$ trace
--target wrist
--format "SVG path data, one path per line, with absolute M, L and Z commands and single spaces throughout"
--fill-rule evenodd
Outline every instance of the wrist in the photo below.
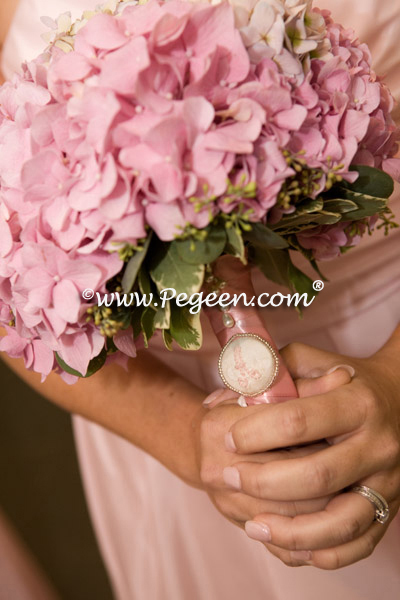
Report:
M 188 485 L 198 489 L 203 489 L 201 477 L 201 432 L 203 419 L 209 412 L 206 408 L 202 406 L 202 401 L 206 398 L 206 393 L 200 393 L 193 404 L 190 415 L 188 419 L 187 436 L 187 441 L 186 448 L 183 446 L 182 451 L 177 454 L 178 462 L 175 469 L 175 473 Z

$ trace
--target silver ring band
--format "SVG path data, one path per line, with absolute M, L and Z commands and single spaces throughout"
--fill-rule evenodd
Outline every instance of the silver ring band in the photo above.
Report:
M 388 504 L 381 494 L 371 488 L 367 486 L 361 485 L 354 485 L 347 489 L 347 491 L 354 492 L 359 494 L 364 497 L 372 503 L 375 509 L 375 514 L 374 521 L 384 524 L 388 520 L 389 516 L 389 508 Z

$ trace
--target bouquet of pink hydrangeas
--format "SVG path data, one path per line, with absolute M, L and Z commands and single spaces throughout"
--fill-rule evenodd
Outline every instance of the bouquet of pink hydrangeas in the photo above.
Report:
M 383 82 L 372 72 L 370 52 L 350 31 L 333 22 L 328 12 L 311 7 L 311 0 L 143 1 L 111 1 L 73 23 L 67 13 L 56 21 L 44 20 L 50 27 L 47 50 L 0 89 L 0 323 L 8 331 L 0 345 L 11 357 L 23 357 L 27 367 L 47 376 L 54 368 L 68 380 L 93 373 L 108 360 L 135 355 L 135 340 L 146 344 L 158 329 L 169 349 L 174 341 L 184 348 L 196 349 L 201 345 L 200 317 L 172 300 L 164 307 L 142 304 L 97 306 L 84 290 L 102 293 L 138 291 L 156 296 L 166 287 L 188 295 L 200 292 L 213 262 L 226 253 L 259 267 L 266 277 L 302 292 L 312 290 L 312 281 L 292 264 L 290 251 L 302 252 L 318 270 L 316 261 L 334 258 L 357 244 L 363 234 L 378 226 L 395 226 L 388 204 L 394 180 L 400 178 L 400 162 L 395 157 L 399 135 L 391 116 L 394 100 Z

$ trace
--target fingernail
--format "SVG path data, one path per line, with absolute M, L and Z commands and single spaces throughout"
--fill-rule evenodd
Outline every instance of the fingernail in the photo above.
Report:
M 305 561 L 310 561 L 312 558 L 312 551 L 302 550 L 300 551 L 292 551 L 291 553 L 291 557 L 296 560 Z
M 238 397 L 237 403 L 242 407 L 247 407 L 248 405 L 246 400 L 244 396 L 242 395 Z
M 216 400 L 224 393 L 226 388 L 220 388 L 210 393 L 203 402 L 203 406 L 207 406 Z
M 233 467 L 226 467 L 223 471 L 223 478 L 226 484 L 231 487 L 237 490 L 241 490 L 241 483 L 240 474 L 237 468 Z
M 269 527 L 259 522 L 251 521 L 245 522 L 245 530 L 247 535 L 251 538 L 258 541 L 265 542 L 271 542 L 271 533 Z
M 236 452 L 237 450 L 233 437 L 232 433 L 230 432 L 229 432 L 225 434 L 225 445 L 227 450 L 231 452 Z
M 333 367 L 327 371 L 317 368 L 310 371 L 305 377 L 308 378 L 319 378 L 330 374 L 334 372 L 339 369 L 343 369 L 347 371 L 352 379 L 355 375 L 355 371 L 353 367 L 349 365 L 344 364 L 340 364 Z
M 355 377 L 355 370 L 352 366 L 344 364 L 340 364 L 333 367 L 329 370 L 326 372 L 326 376 L 333 373 L 339 369 L 343 369 L 343 370 L 347 371 L 351 378 Z

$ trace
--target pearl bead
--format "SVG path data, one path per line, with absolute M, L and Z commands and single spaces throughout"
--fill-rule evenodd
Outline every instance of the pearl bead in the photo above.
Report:
M 223 322 L 224 326 L 228 328 L 232 328 L 235 324 L 235 321 L 232 316 L 228 313 L 224 313 L 223 316 Z

